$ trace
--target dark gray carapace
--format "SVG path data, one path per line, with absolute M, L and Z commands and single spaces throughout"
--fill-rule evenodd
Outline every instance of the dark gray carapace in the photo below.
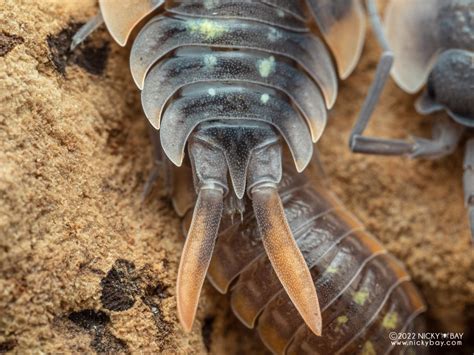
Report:
M 377 72 L 377 77 L 352 134 L 350 144 L 352 150 L 359 153 L 390 155 L 405 155 L 415 158 L 438 158 L 452 153 L 465 135 L 469 137 L 474 125 L 474 0 L 391 0 L 386 10 L 385 33 L 378 32 L 385 50 Z M 366 137 L 362 135 L 372 113 L 390 70 L 394 80 L 405 92 L 414 93 L 423 90 L 416 103 L 418 113 L 426 115 L 441 112 L 446 113 L 433 122 L 433 137 L 429 139 L 416 137 L 411 141 Z M 474 138 L 469 138 L 466 145 L 464 165 L 464 179 L 465 203 L 468 209 L 471 232 L 474 239 Z
M 177 287 L 178 316 L 185 330 L 191 330 L 206 273 L 218 291 L 231 293 L 234 312 L 248 327 L 256 327 L 264 343 L 275 353 L 385 353 L 395 350 L 388 335 L 392 331 L 415 331 L 423 328 L 419 314 L 424 311 L 424 304 L 405 271 L 322 186 L 312 188 L 302 172 L 313 159 L 313 146 L 324 131 L 328 111 L 337 99 L 338 78 L 347 78 L 359 60 L 365 37 L 365 14 L 361 0 L 318 0 L 296 1 L 281 0 L 237 1 L 222 0 L 126 1 L 100 0 L 101 14 L 82 28 L 72 42 L 75 46 L 103 21 L 118 43 L 125 45 L 134 29 L 140 29 L 132 41 L 130 63 L 133 79 L 142 92 L 143 108 L 153 128 L 157 166 L 167 170 L 168 185 L 176 212 L 184 217 L 187 235 L 178 274 Z M 375 11 L 370 15 L 376 27 L 379 23 Z

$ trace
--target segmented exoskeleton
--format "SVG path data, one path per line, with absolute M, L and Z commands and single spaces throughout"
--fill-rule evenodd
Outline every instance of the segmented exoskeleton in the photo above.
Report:
M 474 127 L 474 0 L 393 0 L 388 4 L 385 26 L 387 42 L 383 39 L 384 34 L 380 32 L 385 51 L 377 72 L 377 78 L 370 95 L 352 134 L 350 144 L 353 151 L 371 154 L 394 155 L 405 155 L 415 158 L 437 158 L 453 153 L 465 133 Z M 438 118 L 433 124 L 433 139 L 415 137 L 412 141 L 383 139 L 362 136 L 390 70 L 393 78 L 400 88 L 409 93 L 415 93 L 426 86 L 416 103 L 416 110 L 425 116 L 442 110 L 448 114 Z M 474 238 L 474 137 L 467 140 L 464 164 L 464 191 L 465 203 L 468 209 L 472 237 Z
M 322 0 L 290 1 L 283 0 L 233 1 L 224 0 L 124 1 L 100 0 L 101 14 L 87 25 L 75 38 L 74 45 L 104 20 L 113 37 L 124 46 L 133 28 L 141 28 L 132 45 L 130 62 L 133 79 L 142 92 L 143 108 L 151 124 L 159 133 L 153 135 L 159 166 L 165 165 L 168 160 L 175 165 L 170 167 L 173 203 L 178 213 L 187 220 L 188 231 L 178 273 L 177 288 L 178 316 L 184 328 L 190 331 L 195 316 L 200 292 L 208 269 L 211 282 L 222 292 L 232 290 L 232 305 L 237 316 L 248 326 L 257 326 L 264 342 L 275 352 L 388 352 L 392 347 L 387 332 L 396 330 L 414 329 L 420 325 L 412 321 L 425 307 L 402 267 L 371 237 L 360 226 L 324 188 L 313 189 L 302 173 L 313 157 L 313 145 L 321 136 L 327 120 L 327 109 L 331 108 L 337 96 L 337 74 L 326 46 L 317 35 L 311 19 L 315 21 L 336 59 L 339 77 L 346 79 L 358 61 L 364 40 L 365 22 L 363 7 L 359 0 Z M 233 223 L 235 214 L 241 215 L 240 223 Z M 376 13 L 372 17 L 377 26 Z

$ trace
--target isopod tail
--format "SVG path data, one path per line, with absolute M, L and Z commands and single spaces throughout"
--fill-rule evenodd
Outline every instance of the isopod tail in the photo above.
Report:
M 186 330 L 190 330 L 197 306 L 200 291 L 209 266 L 223 212 L 223 200 L 242 199 L 246 192 L 252 201 L 254 213 L 260 230 L 263 245 L 282 285 L 288 293 L 309 329 L 317 335 L 321 334 L 322 322 L 316 290 L 308 268 L 289 227 L 277 188 L 282 179 L 282 139 L 267 123 L 253 122 L 226 123 L 217 121 L 201 124 L 188 139 L 188 149 L 195 189 L 198 196 L 182 257 L 178 277 L 178 315 Z M 226 207 L 226 212 L 235 212 Z
M 281 283 L 301 316 L 312 332 L 319 336 L 321 335 L 322 323 L 321 313 L 315 287 L 308 267 L 296 243 L 287 221 L 283 207 L 276 185 L 272 186 L 267 186 L 257 187 L 252 190 L 252 195 L 253 207 L 265 250 L 272 265 Z
M 177 302 L 178 316 L 185 331 L 190 331 L 194 320 L 201 291 L 209 266 L 212 254 L 217 236 L 223 209 L 223 189 L 211 186 L 207 186 L 200 189 L 194 211 L 191 225 L 186 240 L 180 262 L 177 281 Z

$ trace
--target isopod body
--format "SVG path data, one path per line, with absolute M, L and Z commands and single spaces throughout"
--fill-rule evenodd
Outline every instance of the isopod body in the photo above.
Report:
M 157 164 L 172 176 L 168 184 L 176 211 L 186 219 L 187 235 L 178 273 L 177 289 L 178 316 L 185 330 L 191 330 L 205 274 L 220 292 L 231 291 L 234 313 L 249 327 L 257 327 L 263 341 L 274 353 L 390 352 L 394 346 L 386 334 L 391 331 L 416 330 L 423 322 L 414 320 L 425 309 L 422 300 L 400 264 L 383 249 L 323 187 L 313 188 L 302 172 L 313 159 L 313 144 L 320 138 L 327 120 L 327 112 L 337 99 L 338 77 L 346 78 L 357 64 L 364 41 L 365 17 L 360 0 L 322 0 L 290 1 L 283 0 L 233 1 L 224 0 L 124 1 L 100 0 L 102 16 L 113 37 L 124 46 L 135 27 L 140 29 L 131 46 L 130 64 L 133 79 L 142 92 L 143 108 L 152 126 L 160 131 L 153 133 Z M 316 34 L 313 24 L 317 25 L 328 46 Z M 98 16 L 88 29 L 101 22 Z M 331 57 L 331 51 L 335 58 L 337 73 Z

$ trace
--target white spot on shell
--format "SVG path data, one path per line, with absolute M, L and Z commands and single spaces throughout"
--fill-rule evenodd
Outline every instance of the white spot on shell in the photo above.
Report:
M 282 38 L 282 35 L 280 31 L 272 27 L 267 35 L 268 40 L 275 42 Z
M 266 94 L 262 94 L 260 99 L 263 104 L 267 104 L 268 100 L 269 102 L 270 97 L 269 95 L 265 93 Z
M 210 54 L 204 56 L 204 61 L 205 65 L 207 68 L 211 68 L 215 66 L 217 63 L 217 59 L 214 55 Z
M 268 59 L 259 60 L 257 66 L 258 66 L 258 70 L 261 77 L 266 78 L 270 76 L 275 70 L 275 59 L 272 55 Z
M 211 96 L 215 96 L 216 94 L 216 90 L 212 88 L 211 87 L 208 91 L 208 94 Z

